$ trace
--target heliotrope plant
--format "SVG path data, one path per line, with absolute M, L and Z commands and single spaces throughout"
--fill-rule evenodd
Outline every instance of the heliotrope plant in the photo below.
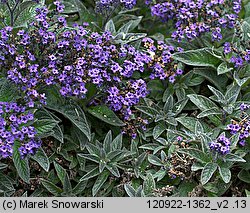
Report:
M 22 144 L 19 148 L 20 153 L 22 158 L 29 154 L 35 154 L 36 150 L 41 146 L 41 140 L 36 137 L 37 131 L 32 124 L 34 121 L 34 115 L 31 110 L 26 109 L 26 107 L 22 105 L 18 104 L 14 102 L 0 102 L 0 157 L 6 158 L 12 156 L 13 152 L 13 148 L 15 141 L 18 141 Z
M 188 0 L 166 1 L 160 1 L 146 1 L 146 3 L 151 5 L 151 14 L 157 17 L 161 20 L 165 22 L 172 21 L 175 29 L 172 34 L 172 38 L 180 41 L 184 39 L 192 40 L 193 39 L 199 37 L 204 33 L 211 32 L 211 37 L 213 41 L 218 41 L 222 39 L 222 29 L 228 28 L 230 29 L 234 28 L 238 17 L 238 15 L 241 10 L 241 0 L 216 0 L 212 1 L 208 0 Z
M 241 116 L 240 114 L 240 119 L 239 121 L 233 120 L 232 119 L 232 123 L 227 125 L 227 129 L 229 130 L 232 135 L 239 134 L 239 143 L 241 146 L 245 146 L 246 144 L 246 139 L 249 138 L 250 134 L 250 124 L 249 115 L 247 112 L 247 111 L 250 107 L 248 104 L 242 103 L 240 106 Z
M 229 58 L 229 62 L 233 64 L 235 68 L 240 68 L 244 66 L 245 65 L 250 63 L 250 50 L 249 45 L 246 45 L 244 49 L 242 48 L 236 47 L 239 46 L 233 43 L 226 42 L 224 45 L 224 54 Z
M 152 72 L 150 78 L 169 79 L 170 82 L 175 82 L 175 75 L 182 75 L 182 70 L 170 67 L 175 63 L 171 56 L 174 51 L 173 47 L 167 45 L 163 42 L 158 41 L 157 48 L 153 43 L 153 39 L 144 39 L 146 51 L 140 51 L 131 45 L 127 44 L 123 45 L 117 44 L 113 44 L 113 36 L 107 31 L 102 33 L 92 32 L 88 27 L 87 22 L 82 25 L 75 24 L 71 27 L 67 27 L 66 19 L 61 14 L 64 9 L 64 5 L 58 1 L 54 1 L 56 8 L 52 15 L 46 7 L 37 8 L 36 11 L 35 21 L 30 24 L 30 28 L 26 30 L 20 30 L 14 35 L 12 28 L 8 26 L 0 30 L 1 40 L 0 66 L 7 76 L 8 79 L 16 84 L 23 93 L 25 101 L 29 107 L 34 107 L 36 102 L 38 106 L 40 105 L 46 105 L 46 96 L 43 91 L 44 88 L 54 85 L 58 86 L 62 96 L 67 97 L 75 97 L 79 99 L 85 99 L 88 90 L 85 85 L 91 84 L 96 85 L 99 91 L 98 94 L 102 93 L 101 102 L 105 103 L 113 110 L 120 113 L 122 118 L 125 122 L 131 120 L 132 112 L 131 107 L 138 104 L 141 98 L 145 98 L 148 93 L 147 86 L 145 80 L 133 78 L 134 73 Z M 136 128 L 130 134 L 136 135 Z M 141 125 L 145 126 L 145 122 Z
M 209 145 L 210 149 L 215 152 L 220 153 L 218 154 L 224 155 L 230 152 L 230 147 L 231 143 L 229 138 L 228 138 L 223 135 L 219 136 L 216 140 L 216 141 L 211 142 Z
M 95 9 L 97 13 L 101 13 L 108 12 L 113 9 L 118 7 L 119 6 L 125 7 L 127 9 L 131 9 L 136 5 L 137 1 L 138 0 L 98 0 L 95 2 L 96 6 Z
M 174 83 L 175 80 L 177 76 L 179 76 L 183 74 L 183 70 L 179 68 L 177 62 L 172 58 L 172 54 L 176 52 L 180 52 L 182 51 L 181 47 L 176 50 L 173 46 L 169 45 L 162 41 L 157 41 L 156 43 L 153 39 L 149 38 L 144 38 L 142 41 L 145 48 L 147 52 L 151 57 L 151 59 L 148 65 L 152 71 L 150 75 L 150 79 L 159 79 L 163 80 L 168 79 L 169 82 Z

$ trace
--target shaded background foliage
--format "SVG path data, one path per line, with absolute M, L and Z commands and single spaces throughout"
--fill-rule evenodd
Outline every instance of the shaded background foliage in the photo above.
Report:
M 11 158 L 1 159 L 0 168 L 0 192 L 2 196 L 129 196 L 133 197 L 146 196 L 249 196 L 250 168 L 249 137 L 241 138 L 240 134 L 246 129 L 249 112 L 248 107 L 243 108 L 242 103 L 249 104 L 249 65 L 247 60 L 238 67 L 238 61 L 231 59 L 249 50 L 250 20 L 250 1 L 243 1 L 239 20 L 233 29 L 222 31 L 223 38 L 218 41 L 212 41 L 210 32 L 188 41 L 184 39 L 179 42 L 171 39 L 171 34 L 175 30 L 173 21 L 163 22 L 151 14 L 150 6 L 146 5 L 144 1 L 140 1 L 132 8 L 117 7 L 100 15 L 95 7 L 95 1 L 64 0 L 65 9 L 63 14 L 69 24 L 88 22 L 90 29 L 94 32 L 110 31 L 114 37 L 113 42 L 116 46 L 129 44 L 143 52 L 151 52 L 144 48 L 142 40 L 147 36 L 157 41 L 162 41 L 178 50 L 172 56 L 175 68 L 183 70 L 183 74 L 177 77 L 174 83 L 170 83 L 168 79 L 150 78 L 150 72 L 136 73 L 131 78 L 136 79 L 143 78 L 147 83 L 147 89 L 151 92 L 133 108 L 134 117 L 149 121 L 146 129 L 136 129 L 137 138 L 121 133 L 124 123 L 123 117 L 118 111 L 112 110 L 105 104 L 91 106 L 87 103 L 96 93 L 96 89 L 93 85 L 88 88 L 87 101 L 61 96 L 56 86 L 46 91 L 48 104 L 35 110 L 35 119 L 33 125 L 43 142 L 36 154 L 21 159 L 17 150 Z M 36 15 L 35 9 L 46 3 L 51 12 L 55 7 L 52 0 L 38 2 L 24 0 L 11 16 L 4 4 L 0 4 L 0 29 L 12 24 L 14 33 L 21 29 L 27 28 Z M 17 87 L 7 82 L 1 70 L 0 101 L 9 102 L 16 99 Z M 223 144 L 230 139 L 230 144 L 226 153 L 222 153 L 210 145 L 214 142 Z M 233 132 L 231 125 L 239 125 L 238 130 Z M 12 7 L 16 5 L 14 0 L 9 2 Z M 242 138 L 246 143 L 242 147 Z

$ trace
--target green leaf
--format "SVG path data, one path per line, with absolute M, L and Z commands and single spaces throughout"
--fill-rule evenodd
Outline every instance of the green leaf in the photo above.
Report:
M 99 163 L 99 173 L 102 173 L 105 168 L 106 168 L 107 162 L 101 159 L 98 163 Z
M 123 150 L 117 150 L 113 151 L 107 154 L 106 158 L 111 161 L 113 162 L 117 162 L 122 160 L 127 157 L 128 157 L 135 153 L 133 153 L 129 151 Z
M 203 111 L 206 110 L 213 108 L 217 108 L 218 109 L 217 105 L 211 101 L 211 100 L 204 96 L 195 94 L 189 94 L 191 95 L 187 95 L 190 99 L 199 109 Z
M 67 103 L 69 104 L 64 103 L 64 104 L 57 101 L 52 100 L 45 106 L 50 109 L 51 109 L 60 113 L 70 120 L 75 126 L 85 134 L 89 141 L 90 139 L 91 141 L 91 132 L 90 127 L 87 121 L 85 114 L 81 108 L 77 105 L 72 103 Z
M 249 191 L 246 189 L 245 188 L 246 197 L 250 197 L 250 191 Z
M 44 179 L 40 179 L 43 186 L 51 193 L 55 196 L 59 196 L 63 191 L 62 189 L 56 186 L 56 185 L 49 181 Z
M 153 132 L 153 138 L 156 139 L 168 128 L 162 123 L 160 123 L 154 127 Z
M 209 85 L 208 86 L 209 90 L 215 95 L 216 99 L 219 103 L 225 103 L 226 99 L 225 101 L 225 97 L 220 91 Z
M 172 57 L 176 60 L 184 63 L 188 65 L 195 66 L 209 66 L 215 68 L 216 68 L 219 63 L 220 65 L 221 60 L 217 55 L 216 57 L 213 53 L 213 50 L 210 48 L 202 48 L 204 49 L 190 50 L 178 53 L 173 54 Z
M 223 62 L 218 66 L 217 71 L 218 75 L 220 75 L 228 72 L 232 70 L 234 68 L 229 68 L 227 67 L 227 63 L 225 62 Z
M 215 181 L 211 182 L 208 183 L 203 186 L 206 190 L 215 194 L 219 197 L 223 195 L 229 188 L 230 187 L 232 182 L 228 183 L 227 184 L 220 179 L 216 179 Z
M 110 174 L 110 172 L 106 170 L 104 170 L 98 177 L 96 180 L 92 189 L 92 194 L 94 197 L 101 188 L 104 184 L 108 178 Z
M 103 145 L 105 152 L 108 153 L 111 151 L 112 136 L 112 134 L 111 129 L 106 135 L 104 140 Z
M 140 185 L 137 189 L 135 195 L 135 197 L 145 197 L 145 196 L 142 185 Z
M 102 105 L 98 106 L 90 107 L 88 110 L 89 113 L 103 121 L 111 125 L 116 126 L 123 126 L 125 125 L 116 115 L 113 111 L 106 106 L 105 105 Z
M 163 109 L 165 111 L 163 112 L 167 114 L 169 111 L 172 111 L 174 104 L 174 100 L 172 95 L 170 95 L 166 100 L 166 102 Z
M 0 162 L 0 170 L 3 169 L 7 168 L 8 166 L 8 165 Z
M 123 134 L 120 134 L 112 141 L 111 146 L 111 150 L 113 151 L 117 150 L 121 150 L 122 148 Z
M 136 193 L 136 191 L 130 184 L 126 184 L 125 183 L 124 188 L 126 192 L 129 196 L 130 197 L 135 197 Z
M 211 157 L 206 154 L 208 153 L 203 153 L 203 152 L 197 149 L 191 148 L 182 148 L 184 149 L 179 149 L 178 152 L 184 154 L 186 154 L 192 157 L 198 161 L 202 163 L 205 163 L 210 161 L 211 159 Z
M 46 154 L 42 148 L 39 148 L 34 156 L 31 156 L 31 158 L 37 162 L 38 162 L 38 163 L 47 173 L 49 170 L 50 164 L 48 156 Z
M 18 18 L 18 17 L 21 13 L 27 9 L 28 9 L 37 4 L 36 2 L 29 0 L 31 1 L 25 1 L 20 4 L 19 5 L 16 10 L 15 13 L 15 17 Z
M 229 183 L 231 179 L 231 172 L 229 168 L 225 167 L 219 166 L 219 172 L 222 179 L 225 183 Z
M 213 108 L 205 110 L 198 114 L 197 118 L 201 118 L 206 117 L 212 115 L 218 115 L 222 114 L 221 110 L 220 110 L 217 108 L 213 107 Z
M 71 133 L 73 138 L 75 142 L 79 144 L 80 148 L 80 150 L 84 150 L 86 147 L 89 141 L 85 134 L 81 133 L 83 132 L 81 131 L 77 128 L 74 125 L 71 130 Z
M 223 91 L 225 88 L 227 84 L 228 78 L 226 75 L 217 75 L 217 72 L 214 71 L 214 69 L 207 67 L 195 67 L 193 70 L 194 73 L 197 74 L 198 74 L 204 77 L 209 81 L 221 91 Z
M 194 171 L 195 172 L 204 168 L 203 164 L 202 164 L 199 162 L 195 162 L 192 164 L 191 171 Z
M 67 14 L 75 13 L 79 12 L 79 7 L 78 9 L 77 2 L 74 0 L 63 0 L 63 4 L 65 5 L 64 13 Z
M 156 186 L 155 181 L 152 174 L 150 173 L 148 173 L 143 183 L 143 190 L 145 194 L 145 195 L 150 196 L 152 195 L 152 193 Z
M 190 131 L 195 132 L 195 125 L 197 121 L 197 119 L 192 117 L 179 117 L 175 119 L 185 127 L 190 130 Z
M 153 39 L 159 41 L 163 41 L 165 38 L 165 36 L 161 33 L 158 32 L 154 34 L 155 35 L 149 36 Z
M 8 193 L 6 192 L 15 191 L 15 189 L 12 182 L 8 177 L 3 174 L 3 172 L 0 172 L 0 190 L 3 190 L 5 193 L 4 194 Z
M 80 181 L 84 181 L 99 175 L 99 168 L 97 167 L 93 169 L 83 176 L 80 180 Z
M 249 41 L 250 37 L 250 25 L 247 21 L 243 21 L 242 25 L 241 26 L 241 27 L 243 31 L 243 38 L 247 43 Z
M 139 40 L 147 36 L 147 34 L 145 33 L 128 33 L 125 38 L 126 43 L 131 42 L 139 41 L 136 43 L 140 44 L 142 42 Z M 140 46 L 139 44 L 138 46 Z
M 242 169 L 238 174 L 238 178 L 243 181 L 247 183 L 250 183 L 250 174 L 249 170 Z
M 165 40 L 167 44 L 171 45 L 175 47 L 180 47 L 184 49 L 185 50 L 190 50 L 197 49 L 197 46 L 187 40 L 184 39 L 181 41 L 180 42 L 171 38 L 166 38 Z
M 53 164 L 54 162 L 54 166 L 56 170 L 58 178 L 59 178 L 62 183 L 63 183 L 66 175 L 66 170 L 64 168 L 54 161 Z
M 19 151 L 19 147 L 21 146 L 20 142 L 18 142 L 16 141 L 13 147 L 13 161 L 18 174 L 23 181 L 29 184 L 30 180 L 30 169 L 28 161 L 28 158 L 21 159 L 21 155 Z
M 63 132 L 60 126 L 57 124 L 53 129 L 53 133 L 50 135 L 59 141 L 60 143 L 64 143 L 64 137 Z
M 224 156 L 224 160 L 230 162 L 246 162 L 243 158 L 235 154 L 230 153 Z
M 247 82 L 248 82 L 248 81 L 250 78 L 250 76 L 248 76 L 244 78 L 240 78 L 238 73 L 236 72 L 234 72 L 234 79 L 239 86 L 241 87 L 242 86 Z
M 76 167 L 78 164 L 78 159 L 77 158 L 72 156 L 71 158 L 69 167 L 68 167 L 70 170 L 76 168 Z
M 80 17 L 80 20 L 85 20 L 83 21 L 88 22 L 90 23 L 94 20 L 95 16 L 95 14 L 90 12 L 86 7 L 84 4 L 84 2 L 80 0 L 74 0 L 75 2 L 75 4 L 78 8 L 79 13 Z
M 18 16 L 16 14 L 15 19 L 14 25 L 16 28 L 23 27 L 27 27 L 28 23 L 30 23 L 34 18 L 36 14 L 36 8 L 41 7 L 42 3 L 41 1 L 41 4 L 33 3 L 32 5 L 31 1 L 25 1 L 31 3 L 28 5 L 22 5 L 18 12 L 17 10 Z
M 204 129 L 202 125 L 198 120 L 195 125 L 195 134 L 198 135 L 202 135 L 200 134 L 204 133 Z
M 119 178 L 120 177 L 120 173 L 116 165 L 111 164 L 107 164 L 109 165 L 106 165 L 106 167 L 110 172 L 112 174 L 116 177 Z
M 72 194 L 74 195 L 78 195 L 82 193 L 84 193 L 84 191 L 87 185 L 88 181 L 79 181 L 76 186 L 72 189 Z
M 159 166 L 163 166 L 163 164 L 161 160 L 156 156 L 151 154 L 148 155 L 148 160 L 151 164 Z
M 49 135 L 47 134 L 52 132 L 54 127 L 58 124 L 58 121 L 57 121 L 50 119 L 43 119 L 41 120 L 37 120 L 34 124 L 34 126 L 37 131 L 37 135 L 41 138 L 43 138 L 43 136 L 47 137 Z
M 203 83 L 201 82 L 204 82 L 205 78 L 202 76 L 196 74 L 192 76 L 195 76 L 193 77 L 186 82 L 187 87 L 188 86 L 192 86 L 190 87 L 194 86 L 197 86 Z
M 211 137 L 210 137 L 206 134 L 202 134 L 200 135 L 201 139 L 202 150 L 204 153 L 208 153 L 210 151 L 209 144 L 209 143 L 213 141 Z
M 117 33 L 121 33 L 128 34 L 126 33 L 130 32 L 138 26 L 142 19 L 142 16 L 137 17 L 135 18 L 137 19 L 131 20 L 122 26 L 117 32 Z
M 183 183 L 182 181 L 178 187 L 178 197 L 188 197 L 188 194 L 195 188 L 196 184 L 196 183 L 189 181 L 183 181 Z
M 210 162 L 206 164 L 202 171 L 201 176 L 201 181 L 202 185 L 204 185 L 210 180 L 214 173 L 217 169 L 218 165 L 216 163 L 212 163 Z
M 136 106 L 135 108 L 147 115 L 153 118 L 157 115 L 160 113 L 155 109 L 151 107 L 145 106 Z
M 245 12 L 245 18 L 246 18 L 250 17 L 250 2 L 246 1 L 246 4 L 244 4 Z
M 206 97 L 201 95 L 193 94 L 189 94 L 191 95 L 187 95 L 194 104 L 202 111 L 208 110 L 212 108 L 218 110 L 219 110 L 219 109 L 215 103 Z M 217 123 L 215 124 L 221 123 L 219 118 L 214 115 L 210 115 L 212 116 L 209 116 L 209 119 L 215 123 Z
M 230 140 L 231 142 L 230 148 L 231 150 L 235 149 L 239 140 L 239 135 L 241 134 L 238 133 L 236 134 L 231 136 Z
M 225 100 L 226 100 L 228 104 L 233 104 L 235 103 L 240 92 L 240 88 L 241 89 L 239 85 L 235 84 L 234 84 L 230 85 L 230 86 L 225 95 Z
M 148 143 L 150 144 L 146 144 L 139 147 L 139 148 L 148 150 L 152 150 L 152 151 L 159 147 L 159 144 L 153 143 Z
M 54 160 L 54 166 L 56 170 L 57 174 L 58 177 L 63 185 L 63 187 L 65 195 L 69 195 L 67 194 L 71 193 L 72 189 L 71 183 L 70 182 L 69 177 L 65 169 L 57 163 Z
M 99 164 L 100 160 L 99 157 L 95 156 L 97 155 L 89 154 L 79 154 L 77 155 L 83 158 L 94 162 Z
M 114 23 L 112 19 L 111 19 L 106 23 L 105 27 L 105 31 L 107 31 L 111 32 L 112 35 L 115 35 L 116 33 L 116 31 Z
M 181 100 L 174 104 L 173 108 L 173 112 L 177 115 L 182 112 L 182 111 L 186 105 L 189 99 L 188 98 L 187 99 L 185 94 L 185 97 L 185 98 Z
M 169 124 L 173 126 L 177 126 L 178 125 L 177 120 L 173 117 L 168 117 L 164 119 L 166 120 L 165 121 Z M 155 122 L 156 122 L 156 121 L 155 120 Z
M 78 168 L 82 171 L 85 171 L 86 161 L 86 160 L 82 155 L 81 157 L 78 153 L 77 158 L 80 168 Z
M 0 101 L 3 102 L 10 102 L 17 98 L 18 96 L 17 97 L 18 92 L 15 85 L 13 84 L 5 78 L 0 78 Z
M 97 146 L 91 143 L 88 143 L 86 149 L 87 147 L 87 149 L 89 153 L 90 154 L 94 156 L 99 157 L 101 156 L 101 149 Z

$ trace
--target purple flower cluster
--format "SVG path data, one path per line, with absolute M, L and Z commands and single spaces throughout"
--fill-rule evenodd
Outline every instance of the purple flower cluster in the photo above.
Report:
M 41 146 L 41 140 L 36 137 L 37 133 L 35 129 L 31 124 L 34 120 L 34 116 L 32 112 L 25 110 L 27 109 L 23 106 L 13 102 L 10 103 L 6 102 L 0 102 L 0 157 L 4 158 L 11 157 L 13 153 L 13 148 L 15 141 L 20 141 L 21 145 L 19 149 L 21 157 L 25 157 L 28 154 L 34 154 L 37 149 Z
M 131 115 L 132 115 L 131 107 L 137 104 L 138 104 L 140 99 L 146 97 L 147 93 L 148 93 L 145 81 L 141 79 L 137 80 L 132 80 L 128 81 L 124 87 L 119 89 L 115 86 L 111 87 L 107 90 L 108 94 L 106 102 L 114 111 L 119 111 L 123 112 L 124 118 L 125 120 L 129 120 Z
M 213 151 L 217 152 L 222 155 L 228 154 L 230 151 L 230 143 L 231 145 L 230 139 L 224 136 L 225 135 L 220 135 L 216 140 L 216 141 L 211 142 L 209 145 L 210 149 Z
M 132 79 L 135 73 L 149 72 L 151 79 L 159 78 L 163 80 L 167 79 L 172 83 L 176 80 L 176 76 L 180 75 L 184 72 L 177 68 L 177 64 L 172 58 L 172 54 L 175 50 L 161 41 L 155 42 L 151 39 L 147 38 L 143 40 L 145 51 L 140 51 L 131 45 L 114 44 L 112 36 L 110 32 L 97 33 L 90 30 L 87 23 L 81 25 L 75 24 L 69 28 L 65 18 L 61 14 L 64 9 L 64 5 L 59 1 L 54 1 L 56 8 L 52 13 L 45 7 L 41 7 L 36 9 L 35 21 L 31 23 L 29 30 L 20 30 L 15 34 L 11 27 L 6 27 L 0 30 L 0 68 L 9 80 L 17 85 L 25 102 L 28 107 L 40 106 L 46 104 L 46 96 L 43 90 L 54 85 L 58 87 L 62 96 L 67 97 L 75 97 L 83 100 L 86 97 L 88 85 L 94 84 L 97 89 L 97 94 L 102 94 L 100 101 L 107 104 L 111 109 L 117 112 L 126 122 L 130 122 L 133 115 L 133 107 L 139 103 L 140 99 L 145 97 L 148 94 L 146 82 L 141 79 Z M 120 0 L 120 3 L 127 4 L 134 4 L 136 1 L 124 1 Z M 144 122 L 141 122 L 143 127 L 145 126 Z M 104 3 L 109 1 L 99 1 Z
M 155 1 L 158 3 L 151 5 L 151 12 L 152 16 L 156 16 L 160 18 L 163 22 L 173 21 L 176 30 L 172 33 L 172 37 L 177 40 L 180 41 L 185 38 L 191 40 L 207 32 L 211 32 L 212 38 L 213 41 L 217 41 L 222 39 L 222 28 L 234 28 L 239 13 L 241 9 L 241 0 L 179 0 L 163 1 L 159 1 Z M 145 2 L 148 4 L 151 2 L 147 1 Z
M 137 1 L 138 0 L 97 0 L 96 3 L 96 8 L 95 8 L 97 13 L 102 13 L 102 14 L 107 11 L 109 11 L 112 9 L 110 8 L 115 8 L 119 6 L 120 5 L 126 8 L 127 9 L 131 9 L 136 5 Z
M 133 106 L 137 105 L 139 103 L 140 99 L 146 97 L 147 93 L 148 94 L 146 82 L 144 80 L 140 79 L 138 80 L 130 80 L 118 88 L 117 86 L 114 86 L 107 89 L 108 94 L 106 99 L 106 103 L 113 111 L 121 113 L 121 115 L 126 125 L 123 129 L 123 133 L 130 135 L 133 139 L 136 138 L 137 134 L 137 129 L 141 129 L 146 130 L 147 120 L 143 119 L 142 119 L 133 112 Z
M 85 84 L 92 83 L 96 85 L 101 89 L 104 84 L 120 84 L 120 82 L 132 76 L 135 71 L 143 72 L 148 56 L 140 52 L 133 47 L 128 45 L 121 46 L 117 45 L 113 45 L 111 41 L 112 37 L 108 31 L 101 34 L 87 30 L 87 23 L 82 26 L 75 25 L 69 30 L 64 30 L 61 34 L 50 28 L 51 18 L 48 18 L 48 11 L 46 7 L 37 9 L 36 22 L 33 23 L 33 28 L 29 31 L 19 30 L 15 39 L 9 26 L 0 31 L 1 35 L 0 45 L 2 50 L 0 54 L 0 67 L 6 70 L 8 79 L 15 83 L 25 94 L 26 101 L 30 107 L 34 106 L 34 102 L 39 100 L 41 104 L 46 104 L 46 98 L 44 94 L 39 91 L 42 87 L 56 84 L 60 86 L 60 91 L 63 96 L 75 96 L 79 98 L 84 98 L 87 91 Z M 59 29 L 62 29 L 65 24 L 65 18 L 59 16 L 56 21 Z M 55 2 L 58 11 L 63 10 L 63 7 L 59 2 Z
M 149 66 L 152 62 L 151 52 L 143 52 L 128 44 L 122 45 L 112 43 L 113 38 L 110 32 L 97 33 L 88 29 L 88 24 L 79 25 L 75 24 L 69 28 L 64 17 L 60 15 L 64 7 L 59 1 L 55 1 L 56 11 L 52 12 L 56 15 L 51 15 L 49 11 L 46 7 L 37 8 L 35 17 L 36 19 L 30 26 L 29 30 L 19 30 L 15 35 L 11 27 L 3 28 L 0 32 L 0 68 L 11 82 L 15 83 L 22 93 L 26 106 L 32 107 L 46 104 L 46 97 L 44 93 L 44 89 L 54 85 L 58 87 L 62 96 L 67 97 L 76 97 L 81 99 L 85 98 L 87 91 L 87 85 L 92 84 L 96 86 L 98 94 L 102 94 L 101 101 L 106 104 L 120 115 L 124 120 L 129 121 L 132 114 L 132 110 L 134 105 L 138 104 L 140 99 L 145 97 L 148 93 L 145 82 L 141 79 L 133 80 L 133 74 L 136 72 L 145 72 L 148 67 L 154 70 L 154 66 Z M 163 52 L 161 57 L 165 67 L 169 60 L 167 58 L 168 51 Z M 160 77 L 160 75 L 155 75 L 155 77 Z
M 243 103 L 240 105 L 241 115 L 241 121 L 237 122 L 239 121 L 232 120 L 232 123 L 228 125 L 227 124 L 227 129 L 231 131 L 229 132 L 233 135 L 239 133 L 239 142 L 238 142 L 241 146 L 245 146 L 246 140 L 250 135 L 250 120 L 248 115 L 246 112 L 250 107 L 250 105 Z
M 151 79 L 156 79 L 154 78 L 163 79 L 161 80 L 168 79 L 172 84 L 176 80 L 176 76 L 182 75 L 183 74 L 183 70 L 177 68 L 177 63 L 173 60 L 172 55 L 173 54 L 175 50 L 173 46 L 170 46 L 166 44 L 162 41 L 157 41 L 157 43 L 155 46 L 155 41 L 150 38 L 144 38 L 143 41 L 144 46 L 147 50 L 148 55 L 150 56 L 147 60 L 149 68 L 152 70 L 150 76 Z
M 250 47 L 249 47 L 244 50 L 243 51 L 241 47 L 240 49 L 236 47 L 232 44 L 228 42 L 227 41 L 224 45 L 224 53 L 225 55 L 230 57 L 230 62 L 233 63 L 236 68 L 239 68 L 245 65 L 250 63 Z

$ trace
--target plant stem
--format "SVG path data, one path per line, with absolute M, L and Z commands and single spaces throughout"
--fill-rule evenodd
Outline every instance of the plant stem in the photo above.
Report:
M 14 14 L 14 13 L 20 1 L 15 1 L 15 4 L 13 8 L 11 8 L 8 2 L 7 0 L 6 5 L 9 11 L 10 15 L 10 26 L 13 27 L 14 25 L 14 19 L 15 21 L 14 17 L 15 19 Z

